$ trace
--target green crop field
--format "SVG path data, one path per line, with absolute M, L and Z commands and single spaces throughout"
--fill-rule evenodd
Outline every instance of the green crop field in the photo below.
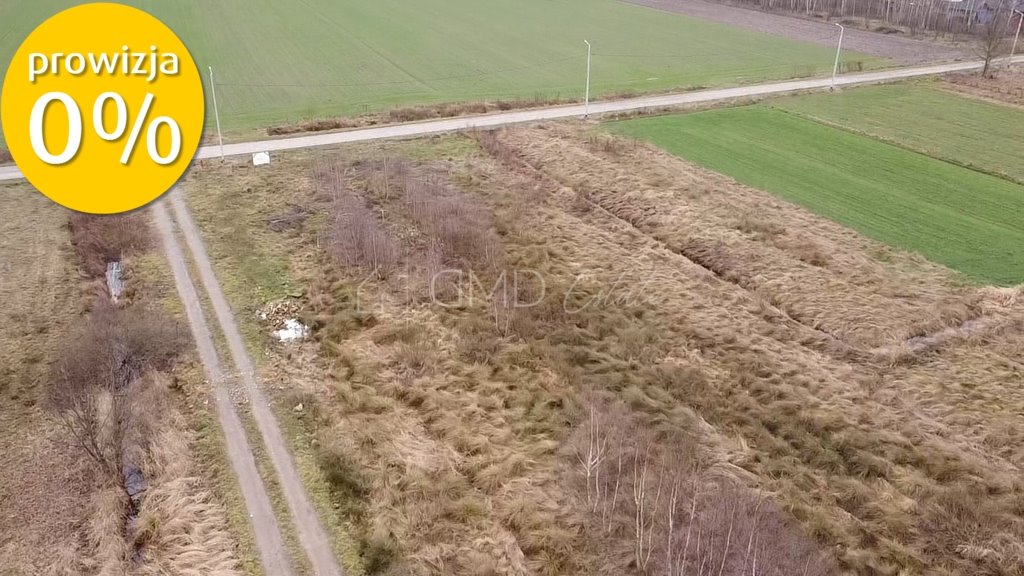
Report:
M 1000 178 L 983 174 L 873 139 L 762 106 L 753 106 L 672 116 L 646 118 L 611 124 L 611 130 L 650 141 L 670 152 L 730 176 L 747 185 L 766 190 L 881 241 L 921 253 L 928 258 L 958 270 L 977 281 L 1008 285 L 1024 282 L 1024 187 Z
M 1024 182 L 1024 136 L 1024 110 L 962 97 L 925 84 L 901 84 L 869 87 L 846 90 L 837 94 L 810 94 L 779 99 L 772 102 L 773 106 L 817 120 L 851 129 L 890 141 L 933 156 L 993 173 L 1006 175 L 1019 182 Z
M 833 51 L 827 46 L 798 42 L 608 0 L 215 0 L 128 0 L 158 16 L 183 37 L 204 73 L 208 64 L 216 70 L 222 118 L 229 130 L 251 129 L 277 122 L 336 114 L 363 113 L 403 104 L 543 97 L 583 97 L 587 38 L 594 45 L 593 86 L 596 94 L 627 90 L 650 91 L 701 85 L 728 85 L 830 72 Z M 0 2 L 0 66 L 4 67 L 23 38 L 48 15 L 79 2 L 64 0 L 35 0 L 31 2 Z M 877 67 L 882 60 L 849 52 L 843 60 Z

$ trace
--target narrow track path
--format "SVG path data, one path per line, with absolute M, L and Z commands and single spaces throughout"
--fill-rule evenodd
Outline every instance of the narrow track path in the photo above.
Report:
M 167 200 L 161 200 L 153 205 L 151 210 L 167 259 L 170 264 L 176 287 L 185 311 L 206 376 L 212 387 L 219 421 L 224 434 L 228 459 L 235 473 L 251 522 L 265 576 L 294 576 L 282 535 L 263 481 L 258 471 L 243 425 L 234 405 L 228 381 L 222 369 L 209 327 L 204 316 L 199 297 L 187 266 L 187 261 L 176 236 L 173 223 L 165 205 Z
M 179 189 L 175 188 L 168 195 L 167 199 L 173 211 L 174 217 L 189 250 L 201 281 L 208 295 L 220 328 L 226 340 L 241 387 L 279 482 L 300 541 L 311 563 L 316 576 L 341 576 L 342 571 L 335 557 L 327 534 L 301 480 L 279 425 L 259 384 L 255 370 L 229 304 L 217 279 L 198 230 L 186 206 Z

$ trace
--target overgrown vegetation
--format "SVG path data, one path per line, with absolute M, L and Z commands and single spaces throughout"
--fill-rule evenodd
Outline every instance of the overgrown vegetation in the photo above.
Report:
M 314 328 L 314 342 L 266 348 L 275 381 L 287 382 L 281 409 L 303 421 L 338 515 L 348 523 L 366 569 L 391 574 L 660 574 L 672 563 L 685 574 L 926 573 L 1013 574 L 1018 568 L 1021 432 L 1012 422 L 1024 399 L 1005 384 L 1018 377 L 1020 290 L 964 288 L 955 273 L 857 234 L 774 197 L 683 162 L 635 141 L 561 125 L 474 135 L 476 147 L 457 137 L 284 158 L 271 170 L 245 172 L 253 250 L 286 260 L 292 281 L 304 286 L 302 320 Z M 397 262 L 382 274 L 371 258 L 346 258 L 331 239 L 341 193 L 353 195 L 376 231 L 396 247 Z M 208 208 L 233 198 L 217 186 L 220 171 L 194 174 L 194 195 Z M 296 206 L 312 215 L 296 227 L 265 234 L 265 223 Z M 946 333 L 937 346 L 915 347 L 906 342 Z M 453 227 L 474 242 L 442 241 Z M 214 249 L 224 241 L 209 210 Z M 246 279 L 224 262 L 225 276 Z M 489 237 L 495 250 L 477 249 Z M 964 328 L 974 318 L 984 330 Z
M 503 209 L 495 212 L 493 199 L 466 192 L 464 181 L 449 176 L 451 166 L 392 158 L 348 163 L 319 159 L 310 171 L 316 200 L 330 215 L 319 243 L 333 259 L 327 274 L 312 281 L 307 294 L 309 323 L 316 329 L 333 384 L 328 396 L 304 394 L 290 402 L 311 415 L 322 470 L 345 517 L 353 523 L 367 571 L 458 572 L 486 569 L 504 573 L 591 573 L 595 568 L 612 573 L 630 568 L 630 556 L 615 554 L 600 562 L 585 551 L 600 548 L 600 530 L 588 537 L 588 505 L 579 502 L 572 456 L 558 449 L 569 437 L 586 379 L 577 364 L 587 362 L 589 341 L 578 334 L 577 322 L 590 322 L 595 331 L 618 330 L 596 315 L 585 320 L 565 314 L 560 297 L 543 292 L 553 287 L 528 274 L 517 278 L 509 266 L 524 256 L 522 244 L 508 254 L 508 240 L 521 226 L 514 218 L 538 192 L 502 199 Z M 709 538 L 725 540 L 728 521 L 712 520 L 713 513 L 701 507 L 701 555 L 710 563 Z M 383 272 L 370 247 L 387 242 L 401 256 Z M 746 494 L 747 487 L 708 480 L 707 495 L 733 489 Z M 545 277 L 560 286 L 560 295 L 568 297 L 572 283 L 566 278 Z M 457 278 L 439 297 L 437 277 Z M 813 554 L 815 548 L 790 525 L 789 532 Z M 545 296 L 535 309 L 523 310 L 519 305 L 537 300 Z M 642 351 L 630 345 L 621 354 L 632 356 Z M 614 541 L 630 546 L 618 532 Z
M 192 572 L 228 576 L 237 574 L 237 561 L 232 552 L 235 543 L 225 529 L 224 513 L 194 472 L 186 424 L 172 397 L 170 373 L 176 368 L 189 341 L 185 327 L 149 303 L 130 298 L 111 299 L 104 290 L 94 289 L 87 294 L 86 313 L 80 318 L 57 355 L 49 381 L 49 406 L 73 445 L 94 467 L 102 487 L 94 492 L 81 547 L 74 555 L 58 558 L 51 567 L 54 574 L 117 573 L 163 574 Z M 87 285 L 101 284 L 108 262 L 141 256 L 151 243 L 150 230 L 144 214 L 106 217 L 72 214 L 69 223 L 71 242 Z
M 945 85 L 956 91 L 969 96 L 998 103 L 1002 102 L 1018 106 L 1024 105 L 1024 69 L 1018 67 L 1008 67 L 999 71 L 995 78 L 988 78 L 975 74 L 968 74 L 951 75 L 945 78 Z
M 389 109 L 381 113 L 367 114 L 351 117 L 325 118 L 298 123 L 274 126 L 267 128 L 267 134 L 273 136 L 287 135 L 305 132 L 316 132 L 369 127 L 383 124 L 398 123 L 481 114 L 519 109 L 568 104 L 576 101 L 567 99 L 547 99 L 535 97 L 506 100 L 452 103 L 432 105 L 404 106 Z
M 792 522 L 770 497 L 750 491 L 735 479 L 709 468 L 692 437 L 671 433 L 656 435 L 638 421 L 637 417 L 613 401 L 590 400 L 586 419 L 581 422 L 570 442 L 578 463 L 591 534 L 600 542 L 599 549 L 606 562 L 613 563 L 617 557 L 632 556 L 631 564 L 643 574 L 692 575 L 734 574 L 823 575 L 837 571 L 831 560 L 793 526 Z
M 537 178 L 555 178 L 551 190 L 574 190 L 559 194 L 561 206 L 610 235 L 597 254 L 581 245 L 566 259 L 601 258 L 602 268 L 612 275 L 632 259 L 634 270 L 643 270 L 639 258 L 615 247 L 623 244 L 680 268 L 642 274 L 659 280 L 658 318 L 646 318 L 646 328 L 662 335 L 643 347 L 658 369 L 649 371 L 642 402 L 631 395 L 630 405 L 645 411 L 680 403 L 706 418 L 715 429 L 741 439 L 732 461 L 752 473 L 820 542 L 834 545 L 842 570 L 891 572 L 919 569 L 1010 575 L 1021 569 L 1019 550 L 1007 542 L 1020 538 L 1020 484 L 1012 479 L 1020 454 L 1005 452 L 1004 439 L 982 439 L 976 426 L 1004 430 L 1005 411 L 951 404 L 946 387 L 982 388 L 995 395 L 1020 374 L 1005 364 L 1005 354 L 1020 347 L 1017 297 L 989 299 L 988 292 L 959 296 L 951 275 L 900 253 L 888 253 L 883 264 L 870 255 L 884 253 L 882 247 L 753 190 L 626 141 L 607 141 L 586 151 L 573 130 L 506 130 L 490 146 Z M 727 234 L 738 206 L 758 206 L 753 212 L 767 223 L 757 227 L 755 246 L 767 257 L 779 239 L 771 223 L 788 223 L 828 244 L 831 259 L 843 265 L 814 268 L 823 280 L 814 297 L 840 310 L 849 304 L 874 307 L 880 312 L 860 319 L 869 326 L 880 314 L 892 315 L 903 295 L 898 291 L 870 304 L 841 286 L 847 274 L 884 295 L 884 285 L 925 288 L 924 298 L 985 298 L 981 309 L 1009 329 L 979 341 L 975 335 L 952 343 L 940 360 L 903 359 L 900 366 L 881 365 L 856 350 L 865 344 L 844 336 L 853 348 L 828 346 L 789 324 L 794 316 L 778 316 L 764 299 L 775 289 L 789 289 L 787 276 L 802 267 L 795 254 L 774 261 L 758 289 L 731 278 L 708 279 L 708 270 L 691 269 L 700 259 L 674 259 L 664 253 L 692 234 Z M 743 256 L 745 243 L 721 242 L 719 261 Z M 548 224 L 545 233 L 562 245 L 571 235 Z M 916 412 L 921 405 L 952 411 L 947 418 Z M 978 442 L 994 447 L 1001 455 L 976 456 Z M 967 428 L 951 413 L 971 414 Z M 931 279 L 927 288 L 919 285 L 922 273 Z M 670 348 L 657 353 L 657 341 Z
M 66 230 L 67 213 L 26 184 L 0 185 L 0 236 L 6 239 L 0 246 L 0 298 L 5 303 L 0 310 L 0 452 L 3 463 L 0 472 L 0 572 L 17 576 L 42 574 L 62 559 L 78 556 L 79 530 L 87 516 L 93 493 L 102 486 L 87 458 L 67 443 L 63 430 L 45 406 L 49 366 L 80 309 L 76 269 Z
M 63 424 L 87 456 L 97 465 L 104 476 L 124 486 L 123 470 L 142 465 L 134 451 L 150 442 L 152 423 L 158 415 L 145 387 L 149 382 L 142 377 L 150 370 L 168 371 L 188 342 L 183 328 L 159 313 L 134 307 L 125 309 L 105 305 L 96 308 L 74 328 L 56 363 L 52 380 L 51 402 Z
M 146 250 L 153 244 L 144 214 L 137 212 L 126 215 L 101 217 L 75 212 L 69 215 L 69 227 L 71 235 L 71 241 L 79 261 L 79 267 L 83 274 L 90 278 L 102 278 L 106 271 L 108 263 L 121 260 L 128 255 Z

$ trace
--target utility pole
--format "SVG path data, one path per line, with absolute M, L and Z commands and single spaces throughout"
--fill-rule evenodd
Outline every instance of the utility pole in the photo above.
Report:
M 1008 67 L 1012 66 L 1016 48 L 1017 44 L 1021 31 L 1022 24 L 1024 24 L 1024 12 L 1017 10 L 1013 10 L 1012 14 L 1018 15 L 1018 24 L 1014 38 L 1008 63 Z
M 589 118 L 589 99 L 590 89 L 591 67 L 591 45 L 588 40 L 583 40 L 587 47 L 587 70 L 586 77 L 585 100 L 585 113 L 584 118 Z
M 844 26 L 838 23 L 834 23 L 834 25 L 840 28 L 840 35 L 837 48 L 831 82 L 830 91 L 834 91 L 835 87 L 835 83 L 840 57 L 845 30 Z
M 221 158 L 224 159 L 224 147 L 218 108 L 214 78 L 214 73 L 211 65 L 209 68 L 211 93 L 215 111 L 216 122 Z

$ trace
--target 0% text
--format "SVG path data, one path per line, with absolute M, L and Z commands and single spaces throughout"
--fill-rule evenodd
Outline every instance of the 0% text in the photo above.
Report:
M 160 116 L 148 120 L 156 97 L 148 92 L 132 120 L 126 100 L 117 92 L 103 92 L 91 105 L 91 129 L 103 141 L 114 143 L 125 139 L 119 163 L 127 166 L 132 159 L 140 140 L 144 137 L 146 152 L 151 161 L 158 165 L 165 166 L 174 163 L 181 154 L 182 138 L 180 126 L 173 118 Z M 64 92 L 49 92 L 40 97 L 33 106 L 30 118 L 30 138 L 33 151 L 40 160 L 50 165 L 64 165 L 74 159 L 81 149 L 83 138 L 83 112 L 74 98 Z M 60 113 L 57 107 L 63 107 L 67 115 L 67 140 L 60 149 L 60 142 L 47 142 L 45 126 L 49 115 Z M 159 141 L 161 128 L 166 128 L 170 142 L 167 150 L 160 152 Z M 112 107 L 113 117 L 109 118 L 106 112 Z M 62 150 L 54 155 L 51 150 Z

